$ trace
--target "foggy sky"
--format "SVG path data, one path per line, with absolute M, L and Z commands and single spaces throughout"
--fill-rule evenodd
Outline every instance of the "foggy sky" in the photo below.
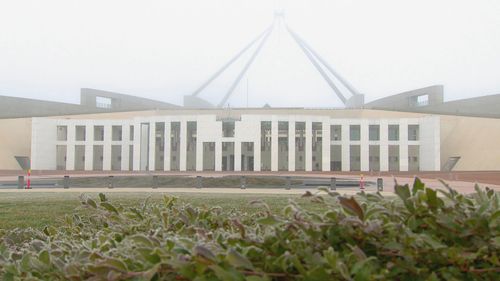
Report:
M 191 93 L 221 66 L 270 24 L 275 9 L 285 9 L 286 22 L 355 87 L 366 96 L 367 101 L 408 90 L 438 84 L 444 85 L 446 100 L 500 93 L 500 0 L 364 0 L 309 0 L 305 1 L 233 0 L 132 1 L 120 0 L 1 0 L 0 5 L 0 95 L 6 95 L 78 103 L 80 87 L 93 88 L 130 94 L 180 104 L 183 96 Z M 266 102 L 273 106 L 329 107 L 342 105 L 331 90 L 284 29 L 276 29 L 229 102 L 231 106 L 246 106 L 248 97 L 248 106 L 261 106 Z M 217 104 L 248 58 L 248 54 L 199 96 Z

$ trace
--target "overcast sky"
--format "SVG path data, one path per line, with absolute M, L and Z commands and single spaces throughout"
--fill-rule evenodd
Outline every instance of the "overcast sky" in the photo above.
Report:
M 6 95 L 78 103 L 80 88 L 94 88 L 130 94 L 180 104 L 183 96 L 191 93 L 222 65 L 272 23 L 274 10 L 285 9 L 285 21 L 339 72 L 370 100 L 404 91 L 436 84 L 444 84 L 446 100 L 500 93 L 500 0 L 364 0 L 297 0 L 283 1 L 261 0 L 157 0 L 80 0 L 0 0 L 0 95 Z M 283 28 L 277 28 L 229 101 L 231 106 L 260 106 L 267 102 L 273 106 L 292 106 L 321 107 L 341 105 L 328 86 Z M 217 104 L 248 58 L 247 54 L 199 96 Z

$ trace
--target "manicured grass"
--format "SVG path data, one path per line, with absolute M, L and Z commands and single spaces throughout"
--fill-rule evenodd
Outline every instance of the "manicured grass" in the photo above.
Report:
M 76 193 L 0 193 L 0 229 L 6 229 L 32 227 L 40 229 L 47 225 L 52 225 L 57 226 L 62 220 L 66 214 L 80 213 L 81 214 L 89 211 L 81 207 L 79 196 L 82 194 Z M 289 199 L 293 199 L 302 206 L 310 210 L 319 210 L 325 207 L 319 204 L 311 203 L 309 199 L 300 198 L 300 196 L 294 195 L 282 195 L 218 194 L 207 194 L 175 193 L 174 196 L 179 197 L 181 202 L 188 203 L 194 206 L 219 206 L 225 209 L 236 209 L 250 213 L 261 211 L 262 209 L 249 205 L 252 200 L 263 199 L 270 207 L 273 212 L 279 212 L 288 204 Z M 149 197 L 149 202 L 160 201 L 163 197 L 163 193 L 150 193 L 146 192 L 138 193 L 116 193 L 118 192 L 109 193 L 103 192 L 113 203 L 122 204 L 128 206 L 138 205 L 142 203 Z M 85 193 L 94 198 L 98 197 L 98 193 Z

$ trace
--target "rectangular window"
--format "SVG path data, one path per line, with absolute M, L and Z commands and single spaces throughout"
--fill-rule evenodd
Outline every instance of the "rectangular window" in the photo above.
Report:
M 104 126 L 94 126 L 94 141 L 104 141 Z
M 76 141 L 85 141 L 86 139 L 86 127 L 84 126 L 75 126 L 75 133 L 76 133 L 75 137 Z
M 130 127 L 130 131 L 129 140 L 132 141 L 134 140 L 134 127 L 132 124 Z
M 222 156 L 222 171 L 234 171 L 234 163 L 235 159 L 234 155 L 235 149 L 235 143 L 233 142 L 222 142 L 222 151 L 223 149 Z
M 306 127 L 305 122 L 296 122 L 295 125 L 295 170 L 298 171 L 304 171 L 305 169 L 305 162 L 304 160 L 306 156 L 305 149 L 306 138 L 305 135 L 306 131 Z
M 388 128 L 388 140 L 391 141 L 399 141 L 399 125 L 389 125 Z
M 67 126 L 57 126 L 57 141 L 67 141 Z
M 203 171 L 214 171 L 215 169 L 215 142 L 203 142 Z
M 322 123 L 320 122 L 312 122 L 312 170 L 315 171 L 321 171 L 322 169 L 322 152 L 323 154 L 322 145 Z
M 129 145 L 129 168 L 128 166 L 129 171 L 133 171 L 133 166 L 134 154 L 133 154 L 134 152 L 133 145 Z
M 171 122 L 170 139 L 170 151 L 171 155 L 170 164 L 170 168 L 172 171 L 176 171 L 180 170 L 180 122 L 176 121 L 177 122 Z
M 75 155 L 74 160 L 75 166 L 75 170 L 84 170 L 85 168 L 85 146 L 83 145 L 75 145 Z
M 57 145 L 56 148 L 56 169 L 59 170 L 66 170 L 67 153 L 67 149 L 66 145 Z
M 223 133 L 223 137 L 234 137 L 235 135 L 235 122 L 233 121 L 223 121 L 222 124 Z
M 331 136 L 331 140 L 336 141 L 341 141 L 342 139 L 342 130 L 341 132 L 342 126 L 340 125 L 331 125 L 331 129 L 330 132 Z
M 370 145 L 369 148 L 369 170 L 372 171 L 380 171 L 380 146 L 378 145 Z
M 360 157 L 361 156 L 360 145 L 351 145 L 350 148 L 350 171 L 359 171 L 361 170 L 361 166 Z
M 163 122 L 156 122 L 155 125 L 155 170 L 159 171 L 163 171 L 164 169 L 164 164 L 165 142 L 165 123 Z
M 122 170 L 121 169 L 121 163 L 122 149 L 121 145 L 112 145 L 111 148 L 111 170 L 116 171 Z
M 359 141 L 360 139 L 360 134 L 361 136 L 360 129 L 360 125 L 350 125 L 350 140 L 353 141 Z
M 189 171 L 194 171 L 196 170 L 196 166 L 197 134 L 197 122 L 195 121 L 188 121 L 186 125 L 186 135 L 187 133 L 186 140 L 187 144 L 186 149 L 186 169 Z
M 102 171 L 103 169 L 103 146 L 101 145 L 94 145 L 93 148 L 93 166 L 92 166 L 94 171 Z
M 122 139 L 122 126 L 112 126 L 112 141 L 121 141 Z
M 369 140 L 372 141 L 379 141 L 380 139 L 380 126 L 378 125 L 369 125 Z
M 408 125 L 408 140 L 411 141 L 418 141 L 419 139 L 419 125 Z
M 399 145 L 389 145 L 389 156 L 388 154 L 389 160 L 389 171 L 399 171 L 399 165 L 400 167 L 399 158 Z
M 254 169 L 254 143 L 252 142 L 242 142 L 241 145 L 241 171 L 253 171 Z
M 342 167 L 342 146 L 340 145 L 333 145 L 331 146 L 330 155 L 331 155 L 330 158 L 331 163 L 330 170 L 333 171 L 341 171 Z
M 288 144 L 289 136 L 289 123 L 285 121 L 279 121 L 278 124 L 278 170 L 281 171 L 288 171 L 289 166 L 288 157 L 288 153 L 289 149 Z
M 112 108 L 112 99 L 107 97 L 103 97 L 97 96 L 96 99 L 96 107 L 99 108 L 103 108 L 108 109 Z
M 140 132 L 140 164 L 139 166 L 141 171 L 145 171 L 149 170 L 149 145 L 150 139 L 149 141 L 150 133 L 150 124 L 148 123 L 141 123 Z
M 408 167 L 409 171 L 418 171 L 420 170 L 419 155 L 420 151 L 420 147 L 417 145 L 409 145 L 408 148 Z
M 271 169 L 271 146 L 272 142 L 271 140 L 272 136 L 271 132 L 272 130 L 272 126 L 271 121 L 261 121 L 261 171 L 270 171 Z

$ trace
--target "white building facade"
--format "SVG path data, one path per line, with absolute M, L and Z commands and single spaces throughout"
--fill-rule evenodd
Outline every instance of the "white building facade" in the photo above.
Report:
M 158 115 L 125 119 L 76 119 L 32 118 L 31 169 L 43 170 L 128 171 L 440 171 L 440 116 L 427 116 L 415 118 L 354 118 L 350 119 L 334 118 L 330 116 L 296 114 L 243 114 L 236 116 L 209 113 L 197 115 L 186 114 Z

